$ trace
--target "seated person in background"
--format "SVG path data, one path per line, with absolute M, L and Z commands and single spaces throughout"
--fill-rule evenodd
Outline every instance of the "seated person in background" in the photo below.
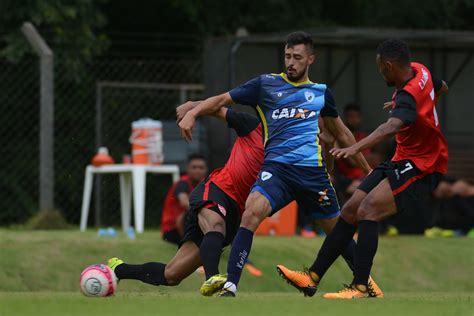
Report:
M 433 196 L 437 199 L 438 207 L 431 211 L 428 218 L 428 222 L 426 226 L 431 228 L 425 230 L 425 236 L 430 237 L 450 237 L 457 234 L 462 235 L 466 234 L 471 237 L 474 237 L 474 185 L 464 180 L 446 176 L 443 177 L 437 187 L 433 192 Z
M 336 160 L 336 172 L 334 178 L 336 190 L 341 195 L 340 198 L 342 199 L 341 203 L 348 199 L 357 188 L 361 182 L 361 180 L 365 175 L 362 169 L 359 168 L 353 160 L 349 158 L 350 159 L 340 159 Z M 362 115 L 360 107 L 354 103 L 349 103 L 344 107 L 343 114 L 343 121 L 353 134 L 356 140 L 359 141 L 367 136 L 367 133 L 359 131 L 362 121 Z M 370 165 L 374 168 L 373 160 L 371 156 L 371 150 L 367 149 L 362 152 Z M 375 161 L 375 165 L 377 165 L 379 161 Z
M 187 163 L 186 174 L 181 176 L 178 182 L 174 183 L 167 193 L 164 203 L 161 224 L 161 228 L 162 236 L 164 240 L 178 245 L 184 235 L 184 215 L 189 207 L 189 196 L 192 191 L 207 175 L 207 163 L 204 157 L 198 154 L 193 154 L 188 157 Z

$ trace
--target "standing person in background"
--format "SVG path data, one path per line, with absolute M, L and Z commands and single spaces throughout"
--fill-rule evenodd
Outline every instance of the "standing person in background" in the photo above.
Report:
M 181 176 L 178 182 L 174 183 L 167 193 L 164 203 L 161 224 L 161 228 L 162 236 L 164 240 L 178 245 L 184 233 L 184 215 L 189 207 L 189 196 L 195 186 L 203 180 L 207 174 L 208 169 L 206 160 L 201 154 L 193 154 L 188 157 L 187 163 L 186 174 Z
M 345 201 L 353 194 L 365 176 L 364 170 L 359 167 L 353 159 L 349 158 L 347 159 L 340 159 L 336 161 L 337 172 L 335 174 L 335 184 L 336 190 L 341 196 L 342 200 Z M 362 122 L 362 113 L 360 107 L 355 103 L 349 103 L 344 107 L 343 114 L 343 120 L 345 124 L 353 134 L 356 141 L 360 141 L 368 135 L 367 133 L 360 131 L 360 129 Z M 368 157 L 371 151 L 370 149 L 366 149 L 362 153 L 366 158 L 370 164 Z

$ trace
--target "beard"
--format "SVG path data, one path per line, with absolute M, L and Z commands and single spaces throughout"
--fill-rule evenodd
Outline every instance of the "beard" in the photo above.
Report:
M 385 80 L 386 85 L 389 87 L 394 87 L 395 85 L 395 83 L 390 81 Z
M 288 79 L 293 82 L 297 82 L 303 78 L 305 74 L 305 71 L 300 72 L 302 73 L 295 72 L 292 74 L 290 74 L 287 68 L 286 74 Z

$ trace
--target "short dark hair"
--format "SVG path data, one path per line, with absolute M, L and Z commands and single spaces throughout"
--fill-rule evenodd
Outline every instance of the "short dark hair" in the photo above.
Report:
M 387 60 L 396 61 L 404 65 L 409 65 L 410 61 L 410 51 L 407 43 L 401 40 L 397 39 L 388 39 L 378 45 L 376 52 L 381 57 Z
M 290 48 L 296 45 L 303 44 L 308 48 L 311 53 L 313 53 L 314 49 L 313 45 L 314 45 L 312 37 L 309 33 L 302 31 L 296 31 L 298 32 L 289 33 L 291 34 L 287 35 L 286 42 L 285 41 L 286 47 Z
M 347 104 L 346 104 L 343 110 L 343 113 L 346 113 L 350 111 L 353 111 L 361 113 L 361 109 L 359 105 L 357 103 L 351 102 Z
M 190 154 L 187 159 L 187 163 L 189 163 L 194 160 L 202 160 L 206 161 L 206 158 L 202 155 L 198 153 L 192 153 L 194 154 Z

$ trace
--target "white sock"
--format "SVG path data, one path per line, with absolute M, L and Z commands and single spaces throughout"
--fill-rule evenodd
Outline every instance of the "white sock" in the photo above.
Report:
M 237 291 L 237 288 L 235 284 L 231 282 L 226 282 L 223 287 L 223 289 L 225 289 L 234 293 L 238 292 Z

